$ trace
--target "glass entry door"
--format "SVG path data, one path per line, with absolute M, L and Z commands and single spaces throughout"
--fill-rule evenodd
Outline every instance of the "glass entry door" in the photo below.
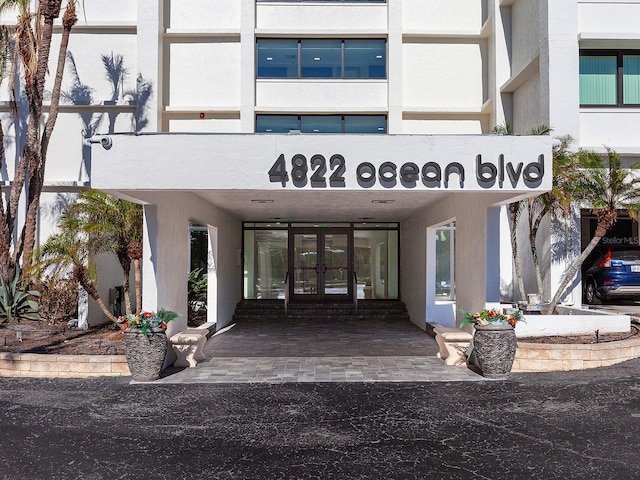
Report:
M 352 300 L 352 264 L 353 238 L 351 229 L 319 229 L 293 230 L 290 239 L 291 244 L 289 249 L 291 257 L 289 264 L 291 268 L 290 276 L 291 300 L 329 301 Z

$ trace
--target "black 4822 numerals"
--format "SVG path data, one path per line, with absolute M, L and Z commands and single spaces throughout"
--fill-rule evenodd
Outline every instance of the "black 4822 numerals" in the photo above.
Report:
M 345 181 L 344 174 L 346 170 L 345 160 L 343 156 L 339 154 L 332 155 L 329 160 L 328 165 L 325 156 L 318 154 L 313 155 L 309 161 L 303 154 L 296 154 L 292 157 L 290 171 L 287 166 L 284 154 L 280 155 L 268 172 L 269 178 L 271 182 L 279 182 L 284 188 L 289 180 L 289 171 L 291 175 L 291 180 L 294 186 L 301 188 L 310 183 L 311 187 L 316 188 L 327 188 L 327 181 L 326 177 L 328 170 L 330 170 L 329 183 L 329 187 L 345 187 Z

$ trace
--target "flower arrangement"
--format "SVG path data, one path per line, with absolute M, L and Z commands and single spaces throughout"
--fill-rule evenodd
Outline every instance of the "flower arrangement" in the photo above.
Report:
M 515 328 L 518 321 L 523 321 L 521 310 L 515 309 L 508 313 L 503 313 L 494 308 L 495 309 L 487 309 L 474 313 L 470 313 L 461 308 L 460 311 L 464 316 L 464 320 L 461 324 L 460 327 L 470 324 L 473 324 L 478 326 L 497 325 L 504 325 L 509 324 Z
M 160 328 L 166 331 L 168 323 L 181 315 L 171 311 L 162 308 L 156 312 L 142 311 L 137 314 L 129 314 L 119 317 L 116 322 L 122 330 L 126 330 L 130 328 L 138 328 L 146 336 L 148 336 L 148 330 L 155 328 Z

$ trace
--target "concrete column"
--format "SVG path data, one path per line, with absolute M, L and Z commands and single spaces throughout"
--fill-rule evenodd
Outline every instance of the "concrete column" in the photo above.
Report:
M 143 131 L 150 132 L 157 132 L 162 130 L 163 94 L 163 80 L 162 76 L 163 66 L 162 58 L 164 54 L 163 47 L 164 18 L 163 13 L 164 3 L 156 0 L 138 0 L 137 45 L 137 52 L 138 70 L 135 74 L 140 74 L 145 81 L 151 82 L 153 91 L 148 103 L 148 123 Z
M 157 206 L 153 205 L 145 205 L 143 208 L 143 255 L 141 265 L 143 282 L 142 287 L 142 310 L 156 311 L 158 307 L 157 270 L 158 252 L 157 236 L 158 230 L 158 221 Z
M 241 0 L 241 79 L 240 104 L 241 133 L 253 133 L 255 126 L 255 85 L 256 81 L 255 62 L 255 43 L 256 7 L 255 0 Z
M 401 0 L 388 0 L 387 12 L 388 18 L 387 72 L 388 78 L 388 133 L 393 134 L 402 133 L 403 88 L 402 71 L 403 44 L 402 31 L 402 4 Z
M 541 122 L 546 123 L 552 127 L 555 135 L 571 135 L 579 144 L 579 56 L 578 33 L 578 9 L 576 0 L 548 0 L 540 4 L 540 76 L 541 80 L 540 93 L 540 104 Z
M 487 207 L 483 205 L 477 205 L 469 204 L 467 208 L 456 216 L 456 245 L 455 249 L 456 261 L 455 271 L 456 287 L 456 307 L 464 309 L 469 312 L 484 309 L 487 299 L 487 284 L 491 281 L 496 281 L 489 274 L 487 267 L 487 253 L 488 248 L 487 235 Z M 456 312 L 456 324 L 460 324 L 463 318 L 461 312 Z
M 486 267 L 486 302 L 500 302 L 500 246 L 501 242 L 500 233 L 500 207 L 488 207 L 486 215 L 487 219 L 486 223 L 487 227 L 486 244 L 486 257 L 485 261 Z

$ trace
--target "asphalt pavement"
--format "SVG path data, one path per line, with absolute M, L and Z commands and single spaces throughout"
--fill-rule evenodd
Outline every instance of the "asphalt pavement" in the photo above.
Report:
M 640 382 L 638 378 L 640 359 L 615 366 L 587 371 L 537 374 L 513 374 L 507 381 L 379 383 L 194 384 L 132 384 L 129 378 L 69 379 L 0 378 L 0 478 L 7 479 L 515 479 L 640 479 Z

